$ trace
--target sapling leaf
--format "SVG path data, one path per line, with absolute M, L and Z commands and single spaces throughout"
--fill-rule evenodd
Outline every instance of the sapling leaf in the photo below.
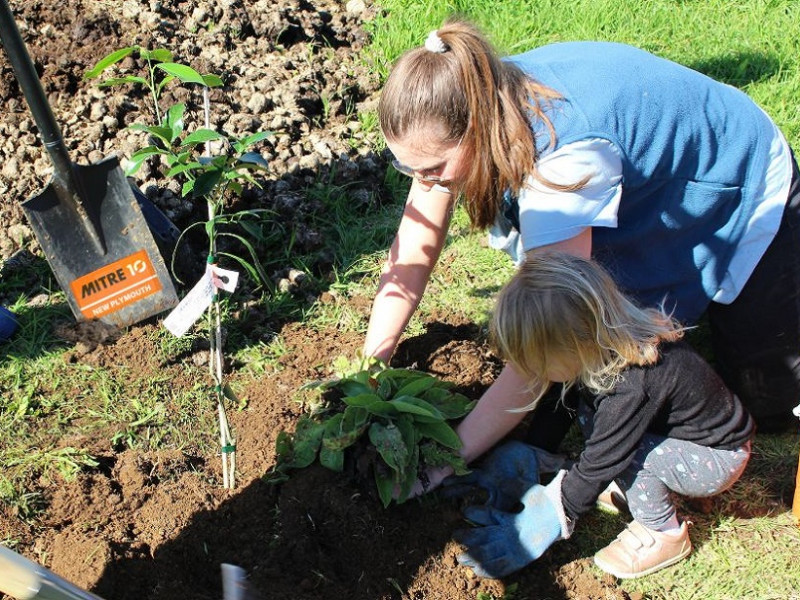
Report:
M 170 107 L 166 113 L 162 123 L 164 127 L 169 128 L 172 132 L 171 142 L 174 141 L 183 130 L 183 117 L 187 106 L 183 103 L 177 103 Z
M 200 73 L 190 67 L 178 63 L 168 62 L 156 64 L 155 67 L 156 68 L 179 79 L 185 83 L 194 83 L 206 86 L 205 81 Z
M 129 75 L 128 76 L 109 78 L 99 83 L 98 86 L 102 88 L 107 87 L 111 87 L 116 85 L 131 84 L 139 84 L 148 87 L 150 83 L 142 77 Z
M 257 253 L 255 249 L 252 245 L 247 239 L 240 235 L 230 232 L 223 231 L 217 233 L 218 236 L 223 237 L 229 237 L 237 240 L 243 245 L 250 255 L 255 263 L 260 266 Z M 268 281 L 266 277 L 264 277 L 264 282 Z
M 189 195 L 192 191 L 195 185 L 195 179 L 190 179 L 184 183 L 182 187 L 181 192 L 182 196 L 185 197 Z
M 239 165 L 255 165 L 264 168 L 268 168 L 268 164 L 261 154 L 254 152 L 248 152 L 243 154 L 237 159 L 236 164 Z
M 224 84 L 223 80 L 218 76 L 214 74 L 207 74 L 201 76 L 203 80 L 205 86 L 210 88 L 223 86 Z
M 218 250 L 217 254 L 220 256 L 224 256 L 237 262 L 244 269 L 254 282 L 259 283 L 269 281 L 265 278 L 266 274 L 259 267 L 258 270 L 255 266 L 244 259 L 234 254 Z
M 171 144 L 173 139 L 172 137 L 173 133 L 171 128 L 162 126 L 148 126 L 138 123 L 134 123 L 128 126 L 128 129 L 146 132 L 150 135 L 160 140 L 164 143 L 165 147 L 169 147 Z
M 101 59 L 88 71 L 84 75 L 84 79 L 92 79 L 97 77 L 106 69 L 127 57 L 134 51 L 135 47 L 127 47 L 115 51 L 107 55 Z
M 165 177 L 170 178 L 174 177 L 177 175 L 200 168 L 201 166 L 199 162 L 189 162 L 191 163 L 178 164 L 174 167 L 169 170 L 165 175 Z
M 270 131 L 262 131 L 247 136 L 238 140 L 235 139 L 231 139 L 231 143 L 233 147 L 237 152 L 242 153 L 249 147 L 257 143 L 274 135 L 274 133 Z
M 193 198 L 201 198 L 205 197 L 212 192 L 220 180 L 222 173 L 218 170 L 214 169 L 205 172 L 201 174 L 196 178 L 194 186 L 191 192 Z
M 225 136 L 215 131 L 208 129 L 202 128 L 195 131 L 189 135 L 182 141 L 181 146 L 195 145 L 215 140 L 225 139 Z
M 125 170 L 126 175 L 131 175 L 135 174 L 146 160 L 155 155 L 163 154 L 164 151 L 154 146 L 149 146 L 134 153 L 129 159 L 130 163 Z
M 136 46 L 139 51 L 139 55 L 142 60 L 165 63 L 173 62 L 173 55 L 168 49 L 160 48 L 150 50 Z
M 165 152 L 156 146 L 148 146 L 137 151 L 131 156 L 131 160 L 136 160 L 150 157 L 157 154 L 162 154 Z
M 231 181 L 226 185 L 229 191 L 239 197 L 242 193 L 244 188 L 241 184 L 235 181 Z
M 163 89 L 171 82 L 176 78 L 171 75 L 167 75 L 156 85 L 156 93 L 159 97 Z

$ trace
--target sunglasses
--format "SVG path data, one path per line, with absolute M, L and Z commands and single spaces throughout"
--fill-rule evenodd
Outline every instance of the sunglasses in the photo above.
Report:
M 399 162 L 398 160 L 394 159 L 391 163 L 393 168 L 404 175 L 414 178 L 421 182 L 426 183 L 440 185 L 445 187 L 452 182 L 452 180 L 433 175 L 425 175 Z
M 443 187 L 447 187 L 452 183 L 453 179 L 447 179 L 434 175 L 426 175 L 403 164 L 396 159 L 393 159 L 391 163 L 394 169 L 395 169 L 402 174 L 413 178 L 420 182 L 435 185 L 439 185 Z M 463 140 L 463 135 L 453 151 L 454 155 L 460 147 Z

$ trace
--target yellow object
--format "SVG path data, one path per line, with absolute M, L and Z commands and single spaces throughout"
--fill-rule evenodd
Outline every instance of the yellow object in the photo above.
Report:
M 798 465 L 798 469 L 796 477 L 796 483 L 795 488 L 792 508 L 792 512 L 796 520 L 800 521 L 800 457 L 799 455 Z

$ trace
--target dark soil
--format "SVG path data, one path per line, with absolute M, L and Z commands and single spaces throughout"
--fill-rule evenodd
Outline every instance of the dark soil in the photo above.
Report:
M 291 398 L 300 386 L 321 376 L 321 366 L 362 346 L 362 337 L 330 329 L 317 332 L 292 321 L 275 326 L 287 349 L 275 373 L 256 379 L 231 373 L 248 399 L 247 408 L 230 414 L 237 437 L 237 487 L 233 491 L 221 489 L 219 457 L 187 455 L 176 451 L 113 450 L 101 432 L 67 442 L 90 450 L 100 463 L 71 482 L 40 482 L 46 506 L 38 523 L 25 523 L 7 507 L 0 506 L 0 540 L 15 540 L 21 552 L 71 581 L 109 600 L 211 599 L 221 597 L 220 563 L 237 564 L 247 571 L 254 597 L 277 600 L 345 598 L 356 600 L 501 598 L 515 583 L 519 598 L 630 599 L 611 577 L 602 577 L 572 541 L 559 543 L 532 566 L 504 582 L 478 579 L 455 562 L 459 549 L 449 536 L 463 524 L 459 503 L 430 497 L 383 509 L 378 501 L 338 474 L 314 467 L 297 472 L 285 483 L 273 484 L 265 478 L 275 463 L 275 439 L 280 430 L 292 430 L 302 409 Z M 110 154 L 129 156 L 142 140 L 124 126 L 142 118 L 140 98 L 131 100 L 124 89 L 101 91 L 81 77 L 106 52 L 132 44 L 170 48 L 178 60 L 223 76 L 227 85 L 212 98 L 215 125 L 235 135 L 267 128 L 281 133 L 260 149 L 272 167 L 262 189 L 249 192 L 248 205 L 270 207 L 296 227 L 300 249 L 313 250 L 318 242 L 311 225 L 305 228 L 303 189 L 318 179 L 357 185 L 351 193 L 389 201 L 383 186 L 385 160 L 371 151 L 376 133 L 362 133 L 357 114 L 375 105 L 378 77 L 363 63 L 364 23 L 375 16 L 370 3 L 323 0 L 241 0 L 188 2 L 77 0 L 11 0 L 11 5 L 75 162 L 90 163 Z M 49 162 L 41 149 L 35 126 L 4 55 L 0 65 L 0 258 L 38 249 L 18 204 L 46 184 Z M 478 326 L 445 315 L 428 326 L 426 335 L 403 342 L 393 364 L 429 371 L 476 398 L 500 371 Z M 125 365 L 141 373 L 168 375 L 176 387 L 191 385 L 191 356 L 163 362 L 153 340 L 158 323 L 149 322 L 115 333 L 83 325 L 65 325 L 56 333 L 75 347 L 65 360 L 98 366 Z M 202 215 L 202 209 L 186 202 L 154 172 L 143 172 L 137 183 L 181 228 Z M 350 299 L 366 314 L 369 301 Z M 592 514 L 580 527 L 593 527 Z

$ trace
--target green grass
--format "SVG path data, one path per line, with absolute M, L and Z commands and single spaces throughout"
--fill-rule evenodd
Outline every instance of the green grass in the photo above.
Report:
M 712 0 L 662 1 L 622 0 L 538 0 L 511 2 L 462 1 L 433 3 L 404 0 L 384 0 L 384 16 L 372 26 L 373 42 L 368 55 L 384 77 L 393 61 L 406 49 L 422 44 L 429 30 L 435 29 L 448 14 L 460 12 L 482 27 L 502 53 L 511 54 L 550 42 L 585 39 L 618 41 L 633 44 L 742 89 L 770 114 L 795 149 L 800 149 L 800 6 L 800 2 L 755 0 L 744 2 Z M 679 568 L 667 569 L 652 576 L 622 583 L 624 589 L 648 599 L 714 600 L 800 598 L 800 570 L 796 567 L 800 548 L 800 530 L 786 508 L 791 499 L 799 445 L 798 436 L 757 437 L 753 459 L 742 481 L 717 499 L 710 515 L 686 507 L 686 516 L 695 522 L 692 532 L 696 552 Z M 412 327 L 418 327 L 425 315 L 441 309 L 459 310 L 482 324 L 493 292 L 505 281 L 510 267 L 503 257 L 480 246 L 481 236 L 466 232 L 462 214 L 456 218 L 449 241 Z M 588 556 L 612 539 L 625 524 L 620 517 L 591 517 L 572 540 Z M 703 330 L 692 334 L 702 342 Z
M 390 65 L 402 51 L 423 43 L 428 31 L 436 28 L 448 14 L 462 14 L 481 26 L 502 53 L 513 54 L 550 42 L 589 39 L 629 43 L 693 68 L 747 91 L 773 118 L 796 149 L 800 140 L 800 43 L 796 33 L 800 17 L 800 4 L 790 0 L 749 0 L 745 2 L 726 0 L 645 1 L 641 0 L 534 0 L 511 2 L 462 1 L 433 3 L 408 0 L 387 0 L 381 3 L 386 13 L 372 28 L 374 40 L 369 54 L 376 68 L 385 76 Z
M 80 447 L 80 431 L 102 431 L 112 447 L 177 448 L 189 453 L 212 453 L 216 447 L 216 421 L 205 368 L 188 366 L 179 384 L 167 378 L 174 370 L 156 378 L 112 366 L 93 366 L 69 361 L 75 347 L 53 335 L 52 323 L 72 318 L 43 261 L 34 266 L 48 285 L 31 290 L 25 281 L 0 281 L 2 297 L 19 316 L 23 327 L 13 344 L 0 348 L 0 431 L 9 432 L 0 443 L 0 500 L 14 508 L 22 518 L 33 519 L 45 506 L 33 483 L 38 477 L 70 477 L 82 469 L 93 469 L 93 457 Z M 599 39 L 631 43 L 701 71 L 747 91 L 777 122 L 794 148 L 800 150 L 800 3 L 794 1 L 646 0 L 565 0 L 422 2 L 418 0 L 384 0 L 382 16 L 370 26 L 374 39 L 364 56 L 383 76 L 402 51 L 417 45 L 451 12 L 461 12 L 482 26 L 503 53 L 516 53 L 537 45 L 560 40 Z M 709 514 L 684 508 L 695 524 L 691 533 L 696 550 L 688 561 L 650 577 L 621 584 L 648 599 L 755 599 L 800 598 L 799 531 L 786 510 L 793 486 L 799 443 L 797 435 L 757 438 L 754 457 L 742 481 L 719 498 Z M 365 332 L 368 317 L 347 300 L 374 296 L 379 270 L 400 219 L 408 181 L 391 170 L 386 175 L 392 198 L 377 199 L 357 194 L 355 186 L 333 186 L 321 180 L 305 191 L 323 234 L 331 269 L 318 270 L 315 256 L 298 254 L 287 232 L 264 227 L 264 269 L 289 265 L 307 271 L 311 296 L 327 291 L 333 300 L 312 302 L 284 293 L 266 293 L 246 301 L 256 303 L 265 321 L 297 319 L 312 327 Z M 419 335 L 430 318 L 446 312 L 485 325 L 493 295 L 512 273 L 509 259 L 485 247 L 485 234 L 470 232 L 464 212 L 458 208 L 443 255 L 421 305 L 405 335 Z M 235 295 L 227 309 L 229 335 L 225 350 L 244 379 L 275 372 L 287 350 L 279 334 L 263 324 L 250 325 L 245 299 Z M 621 518 L 591 516 L 571 540 L 587 556 L 612 539 L 625 523 Z M 154 341 L 163 362 L 180 361 L 204 336 L 194 334 L 178 340 L 160 331 Z M 377 130 L 374 112 L 357 116 L 366 133 Z M 533 597 L 530 590 L 509 590 L 507 597 Z M 30 300 L 43 293 L 46 303 L 33 307 Z

